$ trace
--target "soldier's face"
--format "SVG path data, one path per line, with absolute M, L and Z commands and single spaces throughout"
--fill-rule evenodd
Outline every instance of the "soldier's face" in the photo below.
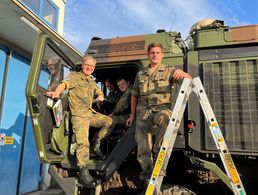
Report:
M 148 58 L 149 58 L 151 64 L 154 65 L 158 65 L 162 63 L 162 60 L 164 56 L 164 54 L 161 48 L 159 47 L 155 47 L 151 48 L 148 54 Z
M 53 75 L 57 73 L 58 72 L 57 69 L 57 64 L 56 64 L 51 60 L 49 60 L 48 63 L 48 69 L 51 75 Z
M 89 76 L 93 73 L 95 69 L 95 65 L 96 65 L 94 60 L 92 59 L 87 59 L 82 65 L 82 69 L 83 73 L 87 76 Z
M 128 89 L 129 83 L 123 79 L 122 80 L 117 82 L 117 84 L 121 92 L 123 92 L 123 93 Z
M 115 86 L 110 82 L 109 81 L 105 81 L 105 85 L 108 90 L 112 92 L 115 90 Z

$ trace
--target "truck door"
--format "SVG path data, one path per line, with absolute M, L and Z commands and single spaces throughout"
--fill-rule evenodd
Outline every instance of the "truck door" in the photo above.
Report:
M 39 158 L 41 162 L 63 162 L 66 158 L 68 153 L 69 137 L 69 123 L 68 110 L 67 93 L 63 94 L 60 100 L 54 101 L 46 96 L 46 91 L 54 91 L 59 82 L 71 71 L 76 71 L 76 65 L 69 58 L 61 49 L 60 45 L 58 45 L 53 41 L 44 33 L 39 33 L 34 50 L 29 76 L 26 88 L 26 96 L 31 117 L 38 154 Z

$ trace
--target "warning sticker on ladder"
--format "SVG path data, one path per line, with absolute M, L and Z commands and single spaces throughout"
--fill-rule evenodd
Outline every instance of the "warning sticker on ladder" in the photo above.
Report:
M 215 122 L 211 124 L 212 129 L 214 133 L 214 135 L 215 135 L 218 142 L 223 142 L 224 141 L 223 136 L 217 122 Z

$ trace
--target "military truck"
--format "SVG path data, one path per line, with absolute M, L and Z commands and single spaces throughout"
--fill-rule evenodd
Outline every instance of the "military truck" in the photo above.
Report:
M 108 78 L 114 80 L 123 77 L 133 84 L 136 73 L 142 68 L 148 66 L 147 47 L 150 43 L 159 42 L 164 46 L 164 64 L 173 65 L 189 73 L 194 77 L 200 77 L 235 163 L 240 175 L 247 194 L 253 194 L 258 193 L 256 186 L 258 179 L 257 169 L 258 141 L 258 134 L 255 127 L 258 121 L 258 25 L 227 27 L 222 20 L 205 19 L 193 25 L 186 40 L 182 39 L 180 33 L 160 30 L 153 34 L 105 39 L 93 37 L 85 54 L 94 56 L 98 62 L 93 75 L 96 81 L 107 96 L 107 90 L 103 82 Z M 47 62 L 50 57 L 57 56 L 61 59 L 62 72 L 58 78 L 60 82 L 70 71 L 80 71 L 80 63 L 74 63 L 66 53 L 44 33 L 39 33 L 36 43 L 26 90 L 27 99 L 40 161 L 44 163 L 50 163 L 50 174 L 66 194 L 101 193 L 107 193 L 111 191 L 122 194 L 127 193 L 136 194 L 145 189 L 138 177 L 141 169 L 136 159 L 136 146 L 133 129 L 128 131 L 126 127 L 120 127 L 112 133 L 108 139 L 102 144 L 102 150 L 107 156 L 107 160 L 99 161 L 92 157 L 89 164 L 90 170 L 98 184 L 95 189 L 86 189 L 80 186 L 77 181 L 78 168 L 75 162 L 76 146 L 71 128 L 69 109 L 66 91 L 62 96 L 60 109 L 60 101 L 52 100 L 45 95 L 50 84 L 51 74 L 47 67 Z M 162 187 L 164 194 L 174 194 L 182 192 L 193 194 L 232 194 L 231 188 L 222 163 L 196 96 L 191 95 L 180 128 Z M 172 107 L 177 97 L 180 85 L 174 85 Z M 90 129 L 90 142 L 94 137 L 94 133 L 99 129 Z M 96 103 L 92 106 L 97 109 L 101 106 Z M 150 137 L 150 141 L 156 137 Z M 55 108 L 59 106 L 59 111 Z

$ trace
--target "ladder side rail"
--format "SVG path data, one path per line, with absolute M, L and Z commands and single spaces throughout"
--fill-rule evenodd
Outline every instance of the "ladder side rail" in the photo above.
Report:
M 231 182 L 231 185 L 235 194 L 240 194 L 242 195 L 246 194 L 241 180 L 234 163 L 223 135 L 217 121 L 214 113 L 210 104 L 207 96 L 203 86 L 199 77 L 193 79 L 194 89 L 193 89 L 195 93 L 196 93 L 202 108 L 203 112 L 205 116 L 211 133 L 216 146 L 219 152 L 219 153 L 227 174 Z
M 164 176 L 160 176 L 159 173 L 160 175 L 161 170 L 166 170 L 167 166 L 169 162 L 170 157 L 172 153 L 173 148 L 177 135 L 179 129 L 181 122 L 180 124 L 183 114 L 182 116 L 178 115 L 177 119 L 174 124 L 171 123 L 169 129 L 168 129 L 170 132 L 172 134 L 168 135 L 171 136 L 170 138 L 165 140 L 164 145 L 162 144 L 161 148 L 160 149 L 159 154 L 155 163 L 154 170 L 156 170 L 156 175 L 155 173 L 156 179 L 156 190 L 160 190 L 161 186 Z M 185 104 L 181 107 L 184 108 L 180 110 L 179 113 L 183 113 L 186 106 L 186 104 Z M 174 131 L 172 132 L 170 130 L 173 129 L 173 125 L 174 126 Z M 162 161 L 163 159 L 163 163 Z M 164 136 L 165 138 L 165 135 Z
M 159 192 L 164 176 L 159 176 L 161 169 L 162 169 L 166 170 L 173 148 L 180 125 L 186 105 L 192 90 L 191 83 L 193 82 L 189 79 L 184 79 L 179 92 L 175 105 L 172 112 L 172 115 L 169 122 L 164 135 L 163 137 L 163 141 L 153 170 L 152 175 L 145 194 L 150 195 L 154 193 L 154 191 Z

